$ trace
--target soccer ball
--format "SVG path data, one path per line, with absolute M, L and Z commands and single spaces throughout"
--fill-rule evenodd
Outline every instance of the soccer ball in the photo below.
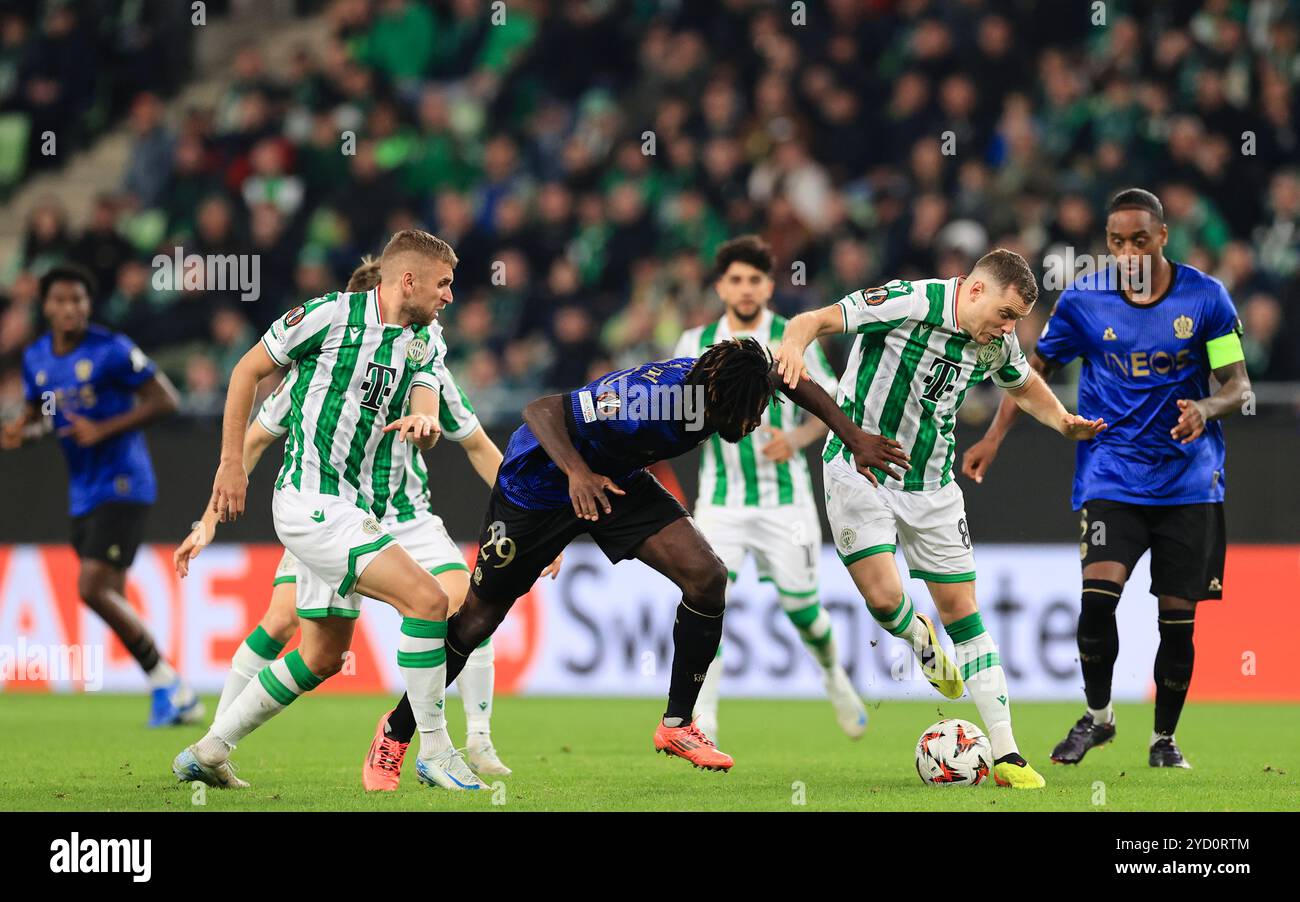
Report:
M 946 719 L 933 724 L 922 733 L 915 749 L 916 770 L 924 783 L 941 786 L 976 786 L 989 777 L 992 759 L 991 743 L 979 728 L 970 722 L 959 719 Z

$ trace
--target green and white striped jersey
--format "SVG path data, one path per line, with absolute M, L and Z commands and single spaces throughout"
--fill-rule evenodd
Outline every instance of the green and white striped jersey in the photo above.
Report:
M 421 511 L 432 511 L 428 475 L 420 451 L 409 442 L 397 442 L 391 446 L 392 468 L 401 468 L 401 476 L 387 504 L 371 509 L 379 518 L 394 513 L 399 522 L 411 520 Z M 439 333 L 436 343 L 442 347 L 433 366 L 440 396 L 439 421 L 443 436 L 457 442 L 464 441 L 478 429 L 480 424 L 472 405 L 444 364 L 445 348 Z M 257 415 L 258 423 L 272 435 L 284 436 L 291 426 L 293 411 L 291 401 L 294 383 L 300 371 L 296 362 L 289 369 L 281 383 L 263 403 Z
M 284 462 L 275 486 L 277 491 L 291 490 L 340 496 L 380 516 L 390 503 L 399 508 L 403 501 L 394 497 L 405 477 L 404 460 L 394 458 L 395 433 L 384 433 L 382 429 L 402 416 L 412 387 L 421 384 L 437 392 L 441 388 L 434 370 L 446 353 L 439 325 L 400 327 L 383 323 L 377 291 L 328 294 L 291 310 L 271 326 L 261 341 L 275 363 L 296 368 L 292 386 L 286 390 L 290 411 Z
M 788 431 L 802 421 L 804 413 L 783 396 L 778 396 L 765 412 L 759 429 L 734 444 L 724 441 L 715 434 L 710 437 L 701 457 L 698 505 L 769 508 L 782 505 L 815 503 L 805 456 L 801 451 L 786 462 L 774 463 L 761 454 L 767 427 Z M 752 332 L 732 334 L 725 315 L 717 322 L 688 330 L 680 337 L 673 357 L 698 357 L 715 343 L 737 337 L 752 337 L 775 352 L 782 339 L 787 320 L 765 309 Z M 830 394 L 834 394 L 837 379 L 819 345 L 814 341 L 805 353 L 805 363 L 812 378 Z
M 911 469 L 899 480 L 886 483 L 884 473 L 875 471 L 882 484 L 908 491 L 933 491 L 951 482 L 955 447 L 953 432 L 956 414 L 970 388 L 989 378 L 1004 389 L 1021 387 L 1032 373 L 1013 332 L 981 346 L 959 328 L 957 301 L 959 278 L 944 280 L 893 281 L 881 287 L 853 292 L 836 303 L 844 318 L 845 331 L 858 333 L 836 397 L 841 409 L 862 429 L 898 440 L 909 455 Z M 827 463 L 840 454 L 847 461 L 852 457 L 837 436 L 830 435 L 822 457 Z

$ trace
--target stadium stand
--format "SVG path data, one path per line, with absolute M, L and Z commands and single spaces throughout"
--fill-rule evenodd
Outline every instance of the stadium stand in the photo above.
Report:
M 1105 26 L 1062 28 L 1063 20 L 1089 21 L 1091 3 L 1055 0 L 1051 16 L 1027 14 L 1032 4 L 1010 0 L 807 3 L 805 24 L 793 25 L 789 7 L 749 1 L 661 4 L 632 0 L 512 1 L 501 10 L 479 0 L 338 0 L 293 5 L 297 17 L 323 17 L 329 39 L 284 49 L 274 67 L 258 45 L 234 53 L 215 102 L 189 107 L 168 101 L 191 71 L 193 30 L 150 9 L 142 36 L 140 3 L 0 3 L 0 191 L 43 163 L 33 144 L 51 121 L 74 124 L 70 139 L 82 147 L 115 123 L 125 123 L 133 142 L 123 172 L 77 223 L 54 194 L 29 212 L 16 258 L 4 270 L 0 320 L 0 403 L 14 404 L 18 356 L 39 328 L 35 279 L 58 260 L 80 260 L 100 276 L 96 317 L 134 337 L 180 385 L 191 415 L 219 415 L 226 374 L 257 333 L 293 303 L 341 286 L 351 268 L 395 229 L 418 223 L 451 242 L 462 259 L 450 314 L 452 365 L 486 420 L 510 421 L 540 386 L 560 387 L 670 349 L 680 330 L 716 316 L 706 265 L 720 241 L 744 230 L 761 232 L 778 252 L 778 309 L 791 314 L 887 278 L 961 274 L 988 246 L 1009 246 L 1036 263 L 1068 246 L 1078 253 L 1104 253 L 1101 210 L 1109 192 L 1136 183 L 1164 198 L 1170 233 L 1168 255 L 1213 273 L 1228 286 L 1244 322 L 1248 367 L 1256 383 L 1300 380 L 1300 6 L 1294 0 L 1111 2 Z M 249 302 L 228 289 L 157 290 L 152 260 L 182 254 L 258 255 L 259 297 Z M 1020 336 L 1031 347 L 1054 297 L 1049 291 Z

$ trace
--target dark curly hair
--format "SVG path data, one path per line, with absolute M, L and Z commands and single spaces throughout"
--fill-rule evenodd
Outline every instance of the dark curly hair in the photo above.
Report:
M 704 386 L 705 413 L 708 423 L 723 439 L 735 443 L 756 427 L 765 409 L 777 396 L 778 386 L 770 376 L 772 357 L 768 350 L 752 338 L 726 340 L 714 345 L 697 360 L 687 380 L 688 384 Z

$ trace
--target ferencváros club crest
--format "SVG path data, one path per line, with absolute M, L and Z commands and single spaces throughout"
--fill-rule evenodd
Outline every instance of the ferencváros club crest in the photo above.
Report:
M 427 351 L 427 344 L 425 340 L 420 338 L 414 338 L 408 346 L 407 353 L 408 360 L 418 365 L 424 362 Z
M 986 368 L 990 367 L 998 358 L 1001 352 L 1001 339 L 996 339 L 981 348 L 977 356 L 977 365 Z

